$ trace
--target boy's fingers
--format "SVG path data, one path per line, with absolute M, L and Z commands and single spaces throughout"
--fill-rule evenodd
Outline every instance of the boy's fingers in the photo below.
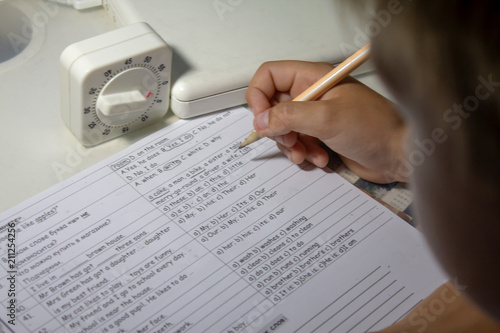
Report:
M 273 136 L 284 135 L 291 132 L 297 132 L 320 138 L 332 135 L 332 130 L 335 131 L 334 120 L 335 112 L 331 112 L 333 108 L 330 101 L 317 101 L 313 102 L 285 102 L 263 112 L 257 114 L 254 120 L 254 127 L 262 136 Z M 328 128 L 328 133 L 323 133 L 325 128 Z
M 278 148 L 290 159 L 293 163 L 298 164 L 302 163 L 305 160 L 306 154 L 305 148 L 303 144 L 299 141 L 297 141 L 297 144 L 293 147 L 286 147 L 282 145 L 279 143 L 277 143 Z
M 268 62 L 261 65 L 254 75 L 250 83 L 246 93 L 246 100 L 252 110 L 257 114 L 272 106 L 270 101 L 277 97 L 278 102 L 282 102 L 287 100 L 291 100 L 293 95 L 298 95 L 326 73 L 331 70 L 331 65 L 324 63 L 313 63 L 297 61 L 277 61 L 273 62 Z
M 305 159 L 316 166 L 321 168 L 326 167 L 329 161 L 329 157 L 327 152 L 320 146 L 320 141 L 316 138 L 310 136 L 300 135 L 300 140 L 303 144 L 305 148 L 306 154 Z
M 286 147 L 290 148 L 294 146 L 296 144 L 297 140 L 297 133 L 295 132 L 290 132 L 288 133 L 283 135 L 279 135 L 275 137 L 274 138 L 275 141 L 281 144 Z
M 289 91 L 295 75 L 295 71 L 290 70 L 288 62 L 271 62 L 261 65 L 254 75 L 250 83 L 246 93 L 246 99 L 250 107 L 255 113 L 259 113 L 271 107 L 270 101 L 271 101 L 277 92 Z

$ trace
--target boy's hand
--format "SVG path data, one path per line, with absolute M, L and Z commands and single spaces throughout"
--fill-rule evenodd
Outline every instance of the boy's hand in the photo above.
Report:
M 259 134 L 275 139 L 279 147 L 290 160 L 298 164 L 306 160 L 320 167 L 324 167 L 328 162 L 328 154 L 322 147 L 321 142 L 340 155 L 345 164 L 362 178 L 375 182 L 385 183 L 395 181 L 405 181 L 398 173 L 404 152 L 404 144 L 407 128 L 390 101 L 354 79 L 349 77 L 323 95 L 318 101 L 304 102 L 290 102 L 293 98 L 305 90 L 334 67 L 326 63 L 315 63 L 295 61 L 280 61 L 264 63 L 253 77 L 246 94 L 247 101 L 255 116 L 254 126 Z

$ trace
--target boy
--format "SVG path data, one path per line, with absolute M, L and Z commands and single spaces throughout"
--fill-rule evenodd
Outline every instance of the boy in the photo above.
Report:
M 404 2 L 404 8 L 372 41 L 372 57 L 380 75 L 395 97 L 398 107 L 353 79 L 348 78 L 314 102 L 289 102 L 296 96 L 329 71 L 329 64 L 286 61 L 266 63 L 256 73 L 247 91 L 247 100 L 255 115 L 254 127 L 262 135 L 274 138 L 285 155 L 296 164 L 307 160 L 321 168 L 329 161 L 324 145 L 338 153 L 349 168 L 365 179 L 376 182 L 409 181 L 414 191 L 417 219 L 439 262 L 461 289 L 446 283 L 398 323 L 382 332 L 500 332 L 500 222 L 496 207 L 500 202 L 500 85 L 500 30 L 498 24 L 500 5 L 494 1 L 461 1 L 445 2 L 421 0 Z M 444 297 L 449 301 L 437 316 L 425 312 L 435 300 Z M 394 5 L 395 0 L 378 0 L 377 11 Z

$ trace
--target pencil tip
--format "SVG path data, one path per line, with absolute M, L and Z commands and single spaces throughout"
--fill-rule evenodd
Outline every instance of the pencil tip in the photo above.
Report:
M 256 131 L 253 131 L 241 144 L 239 147 L 240 148 L 242 148 L 262 138 Z

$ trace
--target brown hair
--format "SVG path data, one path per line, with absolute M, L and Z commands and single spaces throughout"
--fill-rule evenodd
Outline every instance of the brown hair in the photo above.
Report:
M 500 2 L 491 0 L 461 1 L 441 1 L 417 0 L 413 1 L 377 0 L 377 10 L 385 10 L 391 3 L 398 2 L 402 7 L 401 13 L 393 16 L 393 21 L 377 36 L 373 38 L 373 57 L 382 76 L 398 98 L 409 108 L 415 107 L 424 112 L 426 117 L 434 117 L 434 121 L 459 134 L 464 141 L 463 152 L 470 163 L 462 169 L 469 177 L 472 170 L 479 176 L 487 173 L 489 181 L 500 180 L 500 160 L 499 156 L 500 132 L 500 27 Z
M 457 278 L 467 286 L 467 294 L 485 310 L 500 321 L 500 264 L 498 256 L 500 252 L 500 221 L 498 209 L 500 198 L 500 2 L 491 0 L 449 1 L 421 0 L 377 0 L 375 13 L 397 5 L 401 6 L 401 11 L 391 16 L 391 22 L 371 39 L 373 59 L 382 77 L 401 105 L 402 113 L 412 128 L 412 142 L 428 142 L 436 130 L 441 130 L 440 142 L 434 142 L 435 148 L 415 171 L 414 180 L 417 207 L 424 231 L 437 256 L 452 278 Z M 413 144 L 413 149 L 417 149 L 419 144 Z

